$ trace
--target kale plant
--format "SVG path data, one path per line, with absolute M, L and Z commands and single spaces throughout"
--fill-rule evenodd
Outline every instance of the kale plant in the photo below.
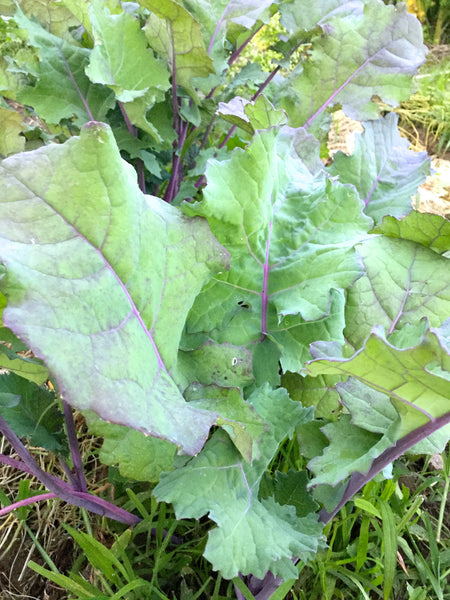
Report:
M 386 5 L 379 0 L 141 0 L 134 2 L 65 0 L 46 6 L 24 0 L 3 4 L 0 71 L 1 113 L 0 151 L 7 157 L 1 162 L 0 257 L 3 267 L 0 289 L 4 298 L 1 365 L 11 373 L 0 375 L 0 429 L 22 457 L 15 466 L 40 477 L 52 495 L 131 524 L 138 519 L 86 492 L 70 407 L 83 411 L 92 432 L 104 437 L 100 460 L 118 467 L 125 476 L 154 483 L 155 498 L 173 503 L 178 518 L 208 516 L 213 522 L 204 555 L 225 578 L 250 575 L 267 580 L 258 598 L 268 597 L 280 580 L 297 577 L 296 561 L 310 561 L 324 545 L 322 527 L 360 487 L 405 452 L 431 453 L 442 449 L 450 436 L 450 278 L 449 274 L 450 224 L 442 217 L 412 210 L 412 198 L 430 170 L 426 153 L 413 153 L 399 133 L 393 108 L 412 93 L 413 77 L 426 55 L 419 23 L 403 4 Z M 41 386 L 49 377 L 63 402 L 74 469 L 67 468 L 69 483 L 40 472 L 19 438 L 39 434 L 37 443 L 65 455 L 56 395 Z M 333 112 L 339 109 L 364 125 L 351 156 L 338 152 L 330 162 L 326 145 Z M 272 55 L 281 57 L 271 73 L 241 58 L 244 50 L 276 13 L 280 21 Z M 269 468 L 282 443 L 295 436 L 309 470 L 282 474 Z

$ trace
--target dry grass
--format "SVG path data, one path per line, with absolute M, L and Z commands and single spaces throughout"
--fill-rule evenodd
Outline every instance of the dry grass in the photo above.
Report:
M 66 600 L 67 593 L 28 568 L 28 561 L 33 560 L 47 567 L 43 555 L 47 556 L 61 573 L 67 573 L 74 563 L 76 550 L 71 537 L 61 525 L 68 524 L 74 527 L 78 527 L 82 518 L 81 509 L 57 499 L 32 504 L 25 522 L 19 519 L 14 512 L 0 519 L 0 600 Z M 99 440 L 88 435 L 83 422 L 78 417 L 78 422 L 81 426 L 80 445 L 85 467 L 85 472 L 91 492 L 101 486 L 107 473 L 106 469 L 98 460 L 96 456 Z M 17 498 L 20 482 L 27 478 L 30 482 L 30 489 L 46 491 L 39 481 L 7 465 L 0 464 L 0 488 L 13 502 Z M 40 448 L 29 447 L 30 452 L 43 470 L 59 477 L 63 476 L 63 472 L 55 456 Z M 18 458 L 3 437 L 0 442 L 0 452 Z M 91 515 L 90 519 L 97 519 L 97 515 Z

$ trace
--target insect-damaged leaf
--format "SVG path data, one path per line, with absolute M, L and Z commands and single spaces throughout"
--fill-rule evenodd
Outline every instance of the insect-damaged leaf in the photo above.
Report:
M 344 300 L 342 289 L 352 284 L 361 274 L 360 264 L 353 247 L 357 239 L 364 236 L 372 220 L 362 214 L 363 206 L 352 186 L 328 185 L 324 171 L 312 175 L 293 149 L 293 138 L 288 132 L 273 129 L 256 133 L 246 150 L 235 149 L 230 159 L 224 161 L 210 160 L 206 174 L 208 182 L 202 202 L 185 206 L 186 213 L 206 216 L 212 231 L 231 253 L 231 269 L 218 275 L 202 290 L 189 316 L 186 329 L 188 334 L 209 337 L 220 343 L 229 342 L 238 346 L 259 340 L 264 333 L 281 349 L 281 364 L 285 370 L 298 370 L 309 356 L 309 344 L 317 339 L 342 341 Z

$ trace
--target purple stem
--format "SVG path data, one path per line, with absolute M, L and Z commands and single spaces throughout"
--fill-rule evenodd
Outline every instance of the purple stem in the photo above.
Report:
M 244 42 L 244 43 L 231 54 L 229 59 L 228 60 L 228 66 L 231 66 L 234 62 L 239 56 L 245 48 L 257 33 L 261 30 L 264 25 L 264 23 L 262 23 Z
M 281 65 L 278 65 L 269 75 L 267 78 L 261 85 L 252 97 L 251 100 L 254 101 L 260 95 L 275 76 L 281 69 Z
M 53 493 L 43 493 L 45 494 L 36 495 L 16 502 L 0 510 L 0 517 L 2 517 L 14 510 L 15 510 L 23 506 L 26 506 L 35 502 L 56 498 L 58 496 Z
M 120 109 L 126 125 L 129 132 L 133 137 L 137 137 L 137 129 L 131 122 L 124 107 L 122 102 L 118 100 L 118 105 Z
M 208 138 L 217 116 L 218 115 L 214 114 L 208 126 L 207 127 L 202 139 L 199 149 L 200 150 L 202 150 L 205 146 L 207 142 Z
M 175 46 L 173 38 L 173 30 L 172 33 L 172 97 L 173 119 L 173 126 L 178 138 L 173 145 L 173 155 L 172 172 L 164 196 L 166 202 L 171 203 L 178 192 L 181 180 L 182 166 L 181 153 L 186 137 L 189 124 L 182 121 L 179 114 L 179 100 L 177 94 L 176 69 L 176 59 Z
M 67 463 L 60 457 L 59 456 L 59 461 L 61 466 L 69 481 L 72 487 L 72 488 L 76 489 L 79 485 L 79 483 L 76 476 L 72 471 Z
M 53 493 L 63 500 L 69 503 L 86 509 L 97 514 L 111 518 L 129 525 L 133 525 L 142 520 L 140 518 L 104 500 L 86 492 L 75 491 L 71 485 L 43 471 L 36 462 L 21 441 L 3 418 L 0 415 L 0 431 L 22 460 L 25 466 L 25 468 L 20 464 L 19 468 L 33 475 L 39 480 Z M 2 461 L 5 462 L 3 458 L 7 458 L 2 456 Z M 19 461 L 14 461 L 16 465 Z
M 223 140 L 219 145 L 218 147 L 219 149 L 223 148 L 234 133 L 237 127 L 236 125 L 233 125 Z
M 255 101 L 278 72 L 282 68 L 279 64 L 270 74 L 265 81 L 261 85 L 252 97 L 250 101 Z M 225 146 L 225 145 L 233 134 L 237 127 L 236 125 L 233 125 L 224 139 L 218 147 L 221 148 Z
M 248 44 L 264 25 L 264 23 L 256 30 L 250 35 L 244 43 L 231 54 L 228 60 L 228 66 L 230 67 L 235 61 Z M 211 98 L 216 90 L 218 86 L 214 86 L 210 91 L 205 98 L 207 100 Z M 216 118 L 216 115 L 213 115 L 211 122 L 207 129 L 208 135 L 211 128 Z M 202 141 L 201 149 L 204 146 L 204 141 Z
M 11 466 L 17 469 L 27 473 L 31 475 L 33 475 L 33 471 L 26 466 L 22 461 L 12 458 L 3 454 L 0 454 L 0 462 L 9 466 Z
M 82 466 L 82 460 L 79 448 L 71 406 L 63 399 L 63 407 L 65 420 L 74 469 L 74 477 L 75 491 L 87 492 L 87 485 Z
M 138 179 L 138 183 L 139 187 L 144 194 L 146 193 L 144 166 L 142 159 L 138 158 L 136 160 L 136 167 Z M 118 104 L 128 130 L 131 135 L 136 138 L 138 137 L 138 129 L 131 122 L 124 107 L 122 102 L 118 100 Z
M 328 512 L 323 508 L 319 515 L 319 519 L 325 525 L 331 521 L 331 520 L 339 511 L 363 486 L 371 480 L 387 466 L 397 459 L 416 444 L 441 428 L 450 423 L 450 412 L 440 417 L 431 420 L 426 423 L 397 441 L 395 445 L 387 449 L 378 457 L 373 462 L 368 472 L 364 474 L 358 473 L 354 473 L 350 478 L 342 498 L 339 503 L 333 511 Z M 283 581 L 268 572 L 261 587 L 261 580 L 253 581 L 250 577 L 247 584 L 249 588 L 254 594 L 255 600 L 269 600 L 279 587 Z M 299 559 L 293 561 L 295 565 Z
M 431 420 L 416 429 L 397 441 L 395 445 L 387 449 L 379 456 L 374 460 L 369 470 L 364 474 L 357 472 L 353 474 L 350 478 L 341 500 L 334 510 L 329 513 L 324 509 L 320 512 L 319 519 L 326 525 L 339 511 L 364 485 L 370 481 L 387 466 L 397 459 L 415 445 L 446 425 L 450 423 L 450 412 L 440 417 Z
M 270 243 L 271 239 L 271 235 L 273 222 L 270 222 L 268 236 L 266 244 L 266 249 L 265 260 L 263 268 L 263 289 L 261 294 L 262 302 L 261 338 L 261 342 L 263 341 L 266 335 L 267 331 L 267 320 L 268 298 L 268 277 L 270 268 L 269 263 Z
M 136 168 L 138 176 L 138 185 L 141 191 L 145 194 L 146 194 L 146 186 L 145 179 L 144 164 L 142 159 L 137 157 L 136 162 Z
M 182 160 L 180 154 L 186 139 L 189 123 L 187 122 L 184 123 L 180 121 L 180 134 L 174 154 L 171 176 L 164 196 L 164 200 L 169 203 L 173 201 L 179 190 L 182 177 Z

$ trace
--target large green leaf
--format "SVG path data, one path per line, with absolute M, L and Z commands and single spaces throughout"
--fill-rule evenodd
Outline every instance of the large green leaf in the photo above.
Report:
M 150 45 L 168 62 L 172 75 L 173 84 L 182 85 L 196 99 L 196 95 L 191 82 L 192 77 L 205 77 L 214 72 L 211 60 L 206 51 L 201 34 L 200 25 L 185 8 L 173 0 L 139 0 L 140 4 L 152 12 L 148 19 L 144 29 Z
M 372 99 L 376 95 L 385 102 L 395 106 L 411 94 L 412 77 L 425 58 L 426 49 L 423 44 L 421 25 L 414 15 L 408 14 L 406 5 L 402 3 L 395 6 L 386 5 L 381 2 L 357 2 L 345 3 L 342 9 L 330 14 L 321 25 L 322 31 L 313 38 L 309 58 L 301 62 L 286 81 L 284 87 L 285 99 L 281 103 L 290 115 L 293 126 L 311 125 L 324 110 L 340 104 L 347 115 L 355 119 L 366 120 L 376 118 L 379 106 Z
M 235 150 L 230 159 L 224 161 L 210 160 L 206 174 L 208 182 L 202 203 L 184 206 L 187 213 L 205 216 L 218 240 L 231 252 L 231 270 L 217 275 L 205 288 L 196 300 L 187 323 L 187 334 L 208 337 L 220 343 L 229 342 L 236 345 L 244 345 L 268 336 L 280 347 L 283 369 L 296 371 L 309 356 L 309 344 L 317 339 L 342 341 L 344 299 L 342 291 L 361 275 L 360 263 L 353 249 L 354 242 L 364 236 L 371 220 L 362 214 L 362 205 L 352 187 L 328 183 L 323 171 L 313 176 L 294 152 L 292 138 L 273 130 L 257 133 L 246 150 Z
M 293 0 L 289 2 L 282 3 L 280 7 L 281 19 L 281 23 L 290 33 L 294 33 L 299 30 L 304 32 L 312 30 L 320 26 L 325 30 L 324 26 L 327 21 L 334 19 L 338 14 L 340 18 L 351 17 L 362 13 L 364 6 L 369 0 L 358 2 L 351 0 Z
M 318 455 L 309 462 L 308 466 L 315 474 L 312 485 L 326 484 L 334 486 L 356 472 L 364 474 L 368 472 L 374 460 L 386 450 L 394 447 L 400 435 L 401 417 L 386 394 L 375 390 L 355 379 L 351 378 L 345 383 L 337 386 L 343 403 L 351 414 L 343 416 L 338 422 L 326 424 L 321 430 L 328 438 L 329 444 L 324 450 L 322 455 Z M 446 426 L 411 448 L 410 452 L 417 454 L 430 454 L 442 452 L 450 436 L 450 426 Z
M 183 3 L 188 9 L 206 28 L 211 37 L 218 29 L 226 30 L 227 25 L 230 21 L 251 30 L 258 19 L 268 23 L 270 16 L 269 8 L 273 4 L 273 0 L 218 0 L 212 3 L 208 0 L 183 0 Z M 219 35 L 219 40 L 223 37 Z
M 33 17 L 43 25 L 46 29 L 56 36 L 61 37 L 70 37 L 69 29 L 79 26 L 79 22 L 72 12 L 65 6 L 66 2 L 49 2 L 46 0 L 21 0 L 18 3 L 12 2 L 13 5 L 19 4 L 22 11 L 29 17 Z
M 116 15 L 110 14 L 103 2 L 92 2 L 90 8 L 90 15 L 95 44 L 90 57 L 90 62 L 86 69 L 86 73 L 93 83 L 100 83 L 108 86 L 115 92 L 117 99 L 123 102 L 130 102 L 137 98 L 145 95 L 147 109 L 151 107 L 155 102 L 163 100 L 165 91 L 170 87 L 169 74 L 164 62 L 155 58 L 151 50 L 148 50 L 146 37 L 140 27 L 139 22 L 126 12 Z
M 19 26 L 27 31 L 29 43 L 39 49 L 39 62 L 33 65 L 32 75 L 37 78 L 35 85 L 28 85 L 19 90 L 17 94 L 17 100 L 22 103 L 33 107 L 40 117 L 50 123 L 59 123 L 60 119 L 76 117 L 79 124 L 87 122 L 92 118 L 102 120 L 107 112 L 114 104 L 114 94 L 105 87 L 92 84 L 84 72 L 89 60 L 90 50 L 70 43 L 46 31 L 38 22 L 28 19 L 19 9 L 14 18 Z
M 321 374 L 353 376 L 363 383 L 377 391 L 390 397 L 400 416 L 400 421 L 394 439 L 399 439 L 424 424 L 450 412 L 450 360 L 449 351 L 450 347 L 448 331 L 450 326 L 448 322 L 440 329 L 426 329 L 427 324 L 424 320 L 406 334 L 393 339 L 391 343 L 387 340 L 381 327 L 374 328 L 363 348 L 348 359 L 337 358 L 316 360 L 308 364 L 305 370 L 313 376 Z M 399 346 L 394 345 L 394 341 L 398 342 Z
M 441 255 L 450 251 L 450 221 L 440 215 L 427 213 L 423 213 L 418 211 L 413 211 L 403 219 L 397 219 L 391 216 L 386 216 L 380 224 L 374 228 L 373 233 L 381 233 L 389 237 L 413 241 L 426 247 Z
M 198 518 L 207 514 L 219 526 L 210 532 L 204 556 L 227 578 L 250 573 L 262 578 L 269 571 L 284 578 L 296 577 L 297 571 L 290 559 L 295 556 L 307 561 L 322 545 L 321 528 L 316 515 L 310 514 L 298 519 L 294 506 L 289 505 L 281 506 L 271 497 L 262 500 L 258 500 L 258 491 L 261 479 L 279 444 L 286 435 L 292 435 L 297 425 L 310 421 L 313 412 L 290 400 L 284 389 L 272 391 L 266 386 L 253 393 L 249 401 L 271 427 L 260 439 L 261 458 L 250 466 L 243 462 L 239 454 L 227 436 L 221 431 L 216 432 L 207 443 L 201 454 L 193 459 L 184 467 L 162 476 L 160 482 L 154 491 L 157 499 L 173 502 L 177 518 L 191 517 Z
M 355 186 L 366 207 L 365 211 L 377 224 L 385 215 L 402 216 L 411 212 L 412 206 L 411 197 L 417 193 L 418 186 L 423 183 L 430 171 L 430 161 L 426 152 L 414 152 L 410 150 L 408 140 L 400 136 L 397 125 L 398 116 L 390 112 L 386 117 L 364 123 L 364 132 L 355 138 L 355 148 L 352 155 L 348 156 L 342 152 L 336 153 L 330 171 L 332 175 L 337 176 L 342 183 L 350 183 Z
M 105 465 L 117 465 L 122 476 L 134 479 L 138 481 L 145 481 L 154 483 L 158 482 L 161 473 L 172 469 L 176 450 L 176 446 L 165 440 L 146 435 L 134 429 L 112 423 L 108 423 L 90 411 L 85 411 L 84 415 L 87 421 L 90 432 L 103 439 L 103 443 L 99 453 L 99 460 Z
M 373 236 L 358 247 L 366 272 L 365 276 L 356 281 L 348 293 L 345 336 L 354 348 L 360 348 L 374 324 L 383 325 L 387 333 L 392 333 L 411 323 L 416 323 L 423 317 L 427 317 L 432 326 L 440 326 L 450 313 L 450 292 L 449 261 L 431 250 L 413 242 L 381 236 Z
M 156 198 L 144 196 L 137 186 L 134 171 L 122 160 L 109 127 L 100 123 L 89 123 L 83 127 L 80 137 L 71 139 L 63 145 L 52 145 L 7 159 L 1 164 L 0 181 L 5 193 L 2 199 L 0 217 L 0 257 L 8 269 L 0 285 L 8 301 L 3 320 L 33 351 L 35 355 L 45 360 L 66 400 L 82 409 L 92 409 L 104 418 L 172 441 L 189 453 L 198 453 L 217 415 L 197 410 L 185 403 L 169 374 L 176 358 L 182 328 L 192 302 L 213 270 L 227 268 L 227 254 L 211 234 L 205 220 L 185 218 L 179 211 Z

